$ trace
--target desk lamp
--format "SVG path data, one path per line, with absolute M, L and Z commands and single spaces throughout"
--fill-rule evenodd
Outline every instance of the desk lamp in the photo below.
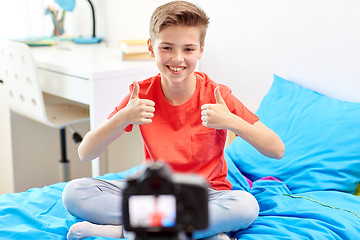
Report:
M 102 40 L 100 39 L 102 38 L 96 37 L 96 29 L 95 12 L 94 7 L 91 1 L 89 0 L 87 0 L 90 5 L 92 12 L 93 28 L 93 32 L 92 37 L 87 38 L 85 37 L 73 38 L 73 41 L 76 43 L 87 44 L 98 43 Z M 74 10 L 75 6 L 76 0 L 55 0 L 56 3 L 62 8 L 66 11 L 68 11 L 70 12 Z

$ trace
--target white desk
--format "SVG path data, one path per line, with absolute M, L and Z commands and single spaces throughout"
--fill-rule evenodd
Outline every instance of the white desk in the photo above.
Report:
M 121 61 L 121 52 L 117 49 L 109 49 L 102 45 L 79 45 L 68 43 L 60 43 L 60 45 L 53 47 L 38 47 L 32 48 L 35 60 L 37 63 L 39 71 L 39 78 L 41 82 L 43 91 L 49 93 L 84 104 L 88 104 L 90 108 L 90 128 L 93 129 L 101 124 L 113 110 L 115 106 L 119 104 L 121 100 L 129 91 L 129 86 L 134 80 L 139 81 L 147 78 L 158 73 L 156 66 L 154 61 Z M 92 176 L 97 176 L 100 174 L 99 165 L 99 160 L 97 159 L 92 161 Z

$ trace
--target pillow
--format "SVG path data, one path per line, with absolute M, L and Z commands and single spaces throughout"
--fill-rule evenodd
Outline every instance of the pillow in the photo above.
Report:
M 256 113 L 262 122 L 277 133 L 285 144 L 285 154 L 281 160 L 268 158 L 259 153 L 245 141 L 238 137 L 225 149 L 227 161 L 232 161 L 243 175 L 253 181 L 268 176 L 272 176 L 286 183 L 293 194 L 303 192 L 319 190 L 336 190 L 353 194 L 360 180 L 360 103 L 342 101 L 328 97 L 275 75 L 272 87 L 262 101 Z
M 227 164 L 228 170 L 227 179 L 231 182 L 232 186 L 232 190 L 241 190 L 245 191 L 250 192 L 251 186 L 252 186 L 252 182 L 248 182 L 251 181 L 245 177 L 244 176 L 238 169 L 234 162 L 228 159 L 231 159 L 227 154 L 225 151 L 225 157 Z

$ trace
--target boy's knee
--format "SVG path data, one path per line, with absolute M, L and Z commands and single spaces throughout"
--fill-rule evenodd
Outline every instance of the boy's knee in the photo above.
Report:
M 78 207 L 82 205 L 81 200 L 83 198 L 83 194 L 82 192 L 84 189 L 89 187 L 89 180 L 86 178 L 79 178 L 81 179 L 76 179 L 71 181 L 67 183 L 63 191 L 62 198 L 63 204 L 66 209 L 71 213 L 73 212 L 73 209 L 78 209 Z
M 250 226 L 257 218 L 259 214 L 259 207 L 258 203 L 256 199 L 253 195 L 248 192 L 244 191 L 240 191 L 238 192 L 234 192 L 230 193 L 233 194 L 232 199 L 234 199 L 233 203 L 232 204 L 232 211 L 233 221 L 235 221 L 242 224 L 240 224 L 240 229 L 244 229 Z
M 247 228 L 248 227 L 258 218 L 259 212 L 259 206 L 257 201 L 255 197 L 251 194 L 247 192 L 245 193 L 243 197 L 242 197 L 244 201 L 241 205 L 242 205 L 242 214 L 244 218 L 244 219 L 248 220 L 243 222 L 244 224 L 243 228 Z

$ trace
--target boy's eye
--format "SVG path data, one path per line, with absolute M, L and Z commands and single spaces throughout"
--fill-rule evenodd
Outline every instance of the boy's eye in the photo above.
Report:
M 164 50 L 171 50 L 171 47 L 167 46 L 161 48 Z
M 192 48 L 185 48 L 186 53 L 187 52 L 191 52 L 195 50 Z

